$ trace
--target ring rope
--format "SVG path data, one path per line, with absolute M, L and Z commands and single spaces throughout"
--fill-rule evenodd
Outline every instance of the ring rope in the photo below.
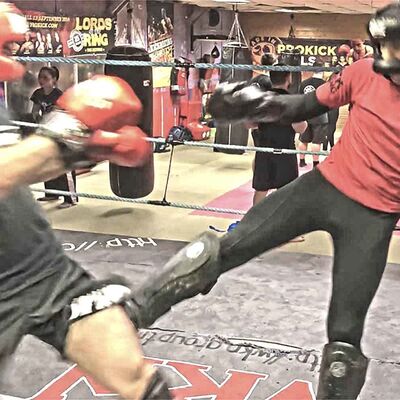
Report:
M 288 149 L 271 148 L 265 147 L 248 146 L 208 143 L 193 141 L 177 141 L 170 138 L 157 138 L 147 137 L 146 140 L 153 143 L 190 146 L 192 147 L 209 148 L 255 152 L 275 154 L 275 155 L 290 154 L 315 155 L 322 156 L 328 156 L 330 152 L 324 151 L 319 151 L 317 152 Z M 35 128 L 41 128 L 45 130 L 50 130 L 44 125 L 20 121 L 10 121 L 12 123 L 19 126 Z
M 98 65 L 128 66 L 133 67 L 166 67 L 209 69 L 217 69 L 224 70 L 233 69 L 244 70 L 279 71 L 300 72 L 304 71 L 323 72 L 339 72 L 343 69 L 339 67 L 322 67 L 300 66 L 267 66 L 259 65 L 237 64 L 228 64 L 196 63 L 163 62 L 124 60 L 109 60 L 93 59 L 75 58 L 53 57 L 44 57 L 19 56 L 13 57 L 16 61 L 25 62 L 33 62 L 75 64 Z
M 321 151 L 315 152 L 290 149 L 285 149 L 262 147 L 248 146 L 234 145 L 216 144 L 199 142 L 183 141 L 182 144 L 189 146 L 196 147 L 211 148 L 233 150 L 242 150 L 252 152 L 269 153 L 277 155 L 287 154 L 318 155 L 324 156 L 328 156 L 330 153 L 326 151 Z M 150 142 L 152 138 L 148 138 Z
M 31 190 L 33 192 L 52 194 L 60 196 L 72 196 L 93 199 L 122 202 L 137 204 L 160 206 L 177 208 L 212 212 L 217 213 L 221 213 L 237 215 L 245 215 L 247 211 L 240 210 L 219 208 L 188 204 L 184 203 L 176 202 L 170 202 L 163 200 L 155 200 L 133 199 L 115 196 L 107 195 L 103 195 L 93 194 L 81 192 L 75 192 L 63 191 L 47 189 L 41 189 L 33 187 Z

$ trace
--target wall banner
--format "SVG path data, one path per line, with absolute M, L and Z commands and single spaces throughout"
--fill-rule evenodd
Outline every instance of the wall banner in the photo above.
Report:
M 147 4 L 147 23 L 148 51 L 152 61 L 157 62 L 174 62 L 174 42 L 173 38 L 174 26 L 174 21 L 173 4 L 171 3 L 148 1 Z M 153 72 L 153 88 L 170 86 L 171 68 L 155 68 Z
M 255 64 L 260 64 L 262 55 L 265 53 L 281 54 L 285 52 L 299 52 L 302 66 L 313 66 L 317 60 L 323 61 L 325 67 L 333 67 L 340 66 L 345 67 L 362 58 L 373 56 L 373 47 L 366 41 L 339 40 L 321 39 L 285 38 L 256 36 L 251 39 L 250 44 L 253 62 Z
M 115 20 L 107 17 L 88 17 L 84 16 L 76 17 L 43 15 L 33 12 L 26 12 L 29 30 L 25 35 L 24 41 L 12 44 L 12 51 L 14 55 L 23 56 L 69 56 L 101 54 L 106 54 L 109 49 L 114 46 L 115 36 Z

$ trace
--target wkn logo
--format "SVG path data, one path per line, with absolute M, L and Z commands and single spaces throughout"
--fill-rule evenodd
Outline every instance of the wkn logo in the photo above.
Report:
M 230 369 L 225 372 L 226 377 L 222 383 L 217 382 L 209 375 L 212 367 L 198 364 L 167 360 L 147 358 L 148 362 L 156 366 L 171 369 L 187 383 L 177 387 L 169 388 L 176 400 L 199 398 L 217 400 L 245 400 L 250 399 L 252 394 L 259 383 L 267 379 L 268 375 L 264 374 Z M 84 383 L 95 397 L 109 396 L 114 395 L 96 382 L 76 366 L 73 366 L 56 378 L 28 400 L 67 400 L 69 394 L 78 384 Z M 315 400 L 315 396 L 310 382 L 301 380 L 294 380 L 265 400 Z

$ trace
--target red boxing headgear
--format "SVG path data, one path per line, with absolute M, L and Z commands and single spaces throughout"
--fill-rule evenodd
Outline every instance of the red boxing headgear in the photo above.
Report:
M 6 81 L 20 79 L 23 75 L 25 70 L 23 66 L 9 57 L 5 53 L 5 45 L 10 42 L 22 41 L 24 39 L 24 35 L 28 30 L 28 26 L 25 18 L 19 10 L 14 5 L 0 1 L 0 81 Z

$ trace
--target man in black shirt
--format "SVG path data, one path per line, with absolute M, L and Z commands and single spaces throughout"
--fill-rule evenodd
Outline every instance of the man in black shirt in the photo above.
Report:
M 253 188 L 255 191 L 253 201 L 253 205 L 257 204 L 265 198 L 269 190 L 281 188 L 298 177 L 297 158 L 295 154 L 285 154 L 279 155 L 268 153 L 257 152 L 255 158 L 253 180 Z M 302 133 L 307 129 L 307 122 L 300 122 L 287 125 L 283 125 L 275 123 L 260 123 L 257 130 L 253 130 L 253 138 L 255 146 L 260 147 L 267 147 L 279 149 L 295 149 L 295 132 Z M 270 79 L 273 88 L 266 87 L 259 85 L 265 91 L 269 90 L 283 95 L 289 94 L 288 89 L 291 83 L 291 72 L 286 72 L 270 71 Z M 284 64 L 277 64 L 282 66 Z
M 308 121 L 308 128 L 300 137 L 300 143 L 298 146 L 299 150 L 306 151 L 309 143 L 311 143 L 311 151 L 317 152 L 321 150 L 321 145 L 326 142 L 329 134 L 329 122 L 328 113 L 325 113 L 309 120 Z M 300 94 L 305 94 L 315 92 L 319 86 L 323 85 L 325 82 L 323 78 L 323 73 L 315 73 L 312 77 L 303 81 L 300 86 Z M 300 155 L 300 167 L 306 166 L 305 155 Z M 319 164 L 319 156 L 314 154 L 313 159 L 314 167 Z M 322 67 L 323 63 L 317 60 L 314 65 L 316 67 Z

